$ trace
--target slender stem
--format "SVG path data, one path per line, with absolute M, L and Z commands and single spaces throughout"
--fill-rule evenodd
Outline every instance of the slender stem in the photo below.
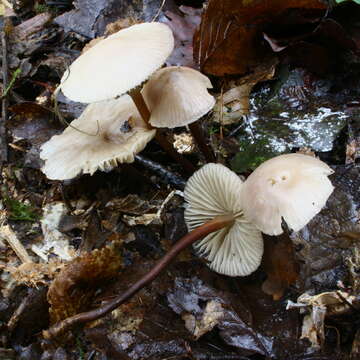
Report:
M 140 87 L 137 87 L 128 92 L 139 112 L 149 129 L 153 129 L 153 127 L 150 123 L 150 117 L 151 115 L 149 110 L 141 93 Z
M 208 144 L 207 143 L 204 137 L 203 131 L 200 126 L 198 122 L 197 121 L 193 123 L 189 125 L 189 126 L 191 133 L 195 140 L 200 150 L 203 154 L 207 162 L 216 162 L 216 159 L 214 154 L 212 150 Z
M 179 253 L 181 251 L 196 241 L 201 239 L 210 233 L 220 229 L 231 224 L 234 220 L 233 216 L 227 215 L 229 216 L 219 216 L 205 223 L 196 229 L 190 232 L 179 240 L 168 252 L 164 257 L 160 259 L 157 263 L 151 270 L 135 283 L 126 291 L 104 305 L 96 309 L 75 315 L 55 324 L 47 330 L 43 331 L 44 338 L 48 339 L 53 338 L 61 334 L 79 324 L 96 320 L 112 311 L 136 294 L 136 293 L 148 284 L 152 282 Z
M 177 162 L 182 165 L 182 166 L 187 173 L 192 174 L 196 170 L 193 164 L 178 153 L 174 148 L 172 144 L 170 144 L 164 135 L 161 131 L 157 129 L 155 137 L 157 141 L 167 154 L 173 158 Z M 147 125 L 149 129 L 153 129 L 153 127 L 150 123 L 150 112 L 140 91 L 140 86 L 130 91 L 129 94 L 143 119 Z

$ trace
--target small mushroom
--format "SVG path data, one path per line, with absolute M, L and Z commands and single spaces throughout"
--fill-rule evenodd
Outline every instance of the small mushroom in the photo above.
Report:
M 174 66 L 158 70 L 149 80 L 145 85 L 142 90 L 146 103 L 149 108 L 151 113 L 150 122 L 154 127 L 161 128 L 165 127 L 172 128 L 189 125 L 191 132 L 204 156 L 208 162 L 212 162 L 216 161 L 214 154 L 207 144 L 201 129 L 195 121 L 196 121 L 211 110 L 215 103 L 215 99 L 208 92 L 212 85 L 208 77 L 193 69 L 185 67 Z
M 316 158 L 310 156 L 299 154 L 286 154 L 271 159 L 265 162 L 256 169 L 246 180 L 241 190 L 241 195 L 242 207 L 247 218 L 255 224 L 264 233 L 271 235 L 278 235 L 283 232 L 281 224 L 283 219 L 292 230 L 297 231 L 304 227 L 323 207 L 334 189 L 328 177 L 334 172 L 328 165 Z
M 137 110 L 131 99 L 127 94 L 118 99 L 89 104 L 79 118 L 73 121 L 69 127 L 60 135 L 55 135 L 42 146 L 40 156 L 46 162 L 42 170 L 49 179 L 63 180 L 72 178 L 81 173 L 93 174 L 97 170 L 110 170 L 119 163 L 134 162 L 134 155 L 143 150 L 146 145 L 155 135 L 155 130 L 148 129 Z M 98 128 L 98 134 L 94 136 L 86 134 L 96 132 Z
M 199 251 L 200 255 L 204 256 L 210 263 L 212 269 L 219 273 L 231 276 L 245 276 L 256 270 L 260 264 L 263 252 L 263 239 L 260 231 L 244 217 L 239 194 L 243 183 L 237 175 L 223 165 L 210 163 L 204 166 L 189 179 L 185 189 L 185 199 L 188 205 L 185 211 L 185 220 L 190 231 L 217 217 L 226 215 L 232 217 L 233 221 L 225 227 L 208 235 L 194 245 Z
M 169 128 L 173 128 L 187 125 L 195 121 L 212 109 L 215 103 L 214 97 L 209 94 L 207 90 L 212 88 L 212 84 L 206 76 L 195 70 L 187 67 L 174 66 L 158 70 L 149 80 L 144 86 L 142 92 L 151 113 L 150 122 L 154 127 L 161 128 L 165 127 Z
M 153 22 L 133 25 L 116 33 L 97 43 L 73 62 L 62 77 L 60 87 L 65 96 L 72 100 L 87 103 L 111 99 L 121 95 L 136 87 L 149 78 L 151 74 L 160 68 L 172 51 L 175 43 L 171 29 L 165 24 Z

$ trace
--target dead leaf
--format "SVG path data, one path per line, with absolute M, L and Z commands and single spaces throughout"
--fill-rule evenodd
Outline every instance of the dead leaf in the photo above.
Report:
M 308 308 L 311 313 L 304 316 L 303 323 L 301 338 L 309 338 L 313 348 L 318 349 L 322 348 L 325 342 L 325 318 L 328 317 L 341 315 L 356 310 L 359 303 L 360 299 L 343 291 L 334 291 L 332 292 L 326 292 L 312 296 L 306 293 L 302 294 L 297 300 L 297 303 L 288 302 L 287 309 L 297 308 L 301 307 Z
M 46 285 L 49 281 L 53 279 L 58 271 L 64 264 L 60 261 L 56 259 L 50 259 L 49 263 L 36 263 L 30 262 L 22 264 L 18 267 L 5 267 L 4 270 L 10 272 L 13 277 L 18 284 L 24 284 L 30 287 L 37 287 L 41 285 Z
M 265 245 L 263 260 L 264 269 L 268 276 L 266 281 L 262 285 L 262 290 L 267 294 L 272 296 L 274 300 L 279 300 L 283 295 L 286 289 L 297 280 L 299 273 L 299 267 L 295 260 L 295 255 L 292 242 L 286 234 L 283 234 L 277 237 L 272 237 L 264 235 L 264 247 Z
M 189 313 L 182 314 L 182 318 L 185 322 L 185 326 L 193 335 L 196 341 L 200 337 L 213 329 L 225 315 L 225 311 L 222 306 L 218 301 L 214 300 L 209 300 L 206 304 L 204 311 L 201 318 L 198 321 L 195 316 Z
M 209 286 L 196 277 L 190 279 L 184 278 L 176 278 L 174 289 L 167 295 L 169 306 L 185 320 L 187 329 L 197 338 L 201 336 L 212 329 L 216 326 L 220 336 L 228 345 L 237 347 L 239 349 L 269 356 L 272 350 L 273 340 L 255 330 L 249 323 L 250 322 L 249 313 L 242 303 L 238 304 L 238 310 L 241 309 L 240 312 L 234 310 L 225 295 L 219 291 Z
M 165 11 L 166 18 L 163 22 L 167 24 L 173 31 L 175 41 L 174 50 L 166 62 L 170 66 L 174 65 L 177 66 L 185 66 L 194 68 L 198 68 L 198 66 L 193 59 L 193 39 L 196 28 L 200 25 L 202 9 L 197 9 L 185 6 L 180 6 L 179 10 L 179 14 L 169 11 Z
M 327 5 L 319 0 L 266 0 L 262 1 L 256 0 L 245 1 L 231 0 L 210 0 L 203 14 L 200 27 L 195 35 L 194 46 L 194 56 L 203 72 L 218 76 L 247 73 L 255 66 L 259 65 L 268 57 L 273 56 L 271 50 L 261 41 L 263 29 L 284 12 L 296 9 L 310 10 L 317 10 L 322 14 Z

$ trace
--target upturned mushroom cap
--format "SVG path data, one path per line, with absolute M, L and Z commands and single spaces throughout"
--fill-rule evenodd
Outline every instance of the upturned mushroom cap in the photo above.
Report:
M 185 221 L 190 231 L 217 216 L 230 215 L 234 216 L 233 224 L 210 234 L 195 244 L 195 249 L 210 262 L 210 266 L 215 272 L 231 276 L 245 276 L 256 270 L 260 264 L 263 252 L 263 239 L 259 230 L 244 218 L 239 195 L 243 183 L 237 175 L 223 165 L 217 164 L 206 164 L 189 179 L 185 188 L 185 199 L 188 205 L 185 211 Z
M 99 42 L 75 60 L 64 74 L 61 80 L 61 91 L 71 100 L 88 103 L 106 100 L 119 96 L 139 85 L 163 64 L 173 50 L 174 40 L 171 29 L 165 24 L 153 22 L 134 25 L 118 32 Z
M 72 127 L 67 127 L 61 135 L 55 135 L 42 146 L 40 156 L 46 162 L 42 170 L 49 179 L 63 180 L 72 178 L 81 173 L 93 174 L 97 170 L 110 170 L 119 163 L 134 162 L 134 155 L 143 150 L 146 145 L 155 135 L 156 130 L 149 130 L 146 126 L 131 99 L 127 94 L 119 99 L 96 103 L 88 105 L 80 117 L 71 123 Z M 95 134 L 99 130 L 96 136 L 87 135 L 73 128 L 73 126 L 89 134 Z
M 245 215 L 251 221 L 264 233 L 271 235 L 280 235 L 283 231 L 281 225 L 283 219 L 292 230 L 297 231 L 303 227 L 322 209 L 333 190 L 333 187 L 328 177 L 333 171 L 327 164 L 313 157 L 300 154 L 288 154 L 273 158 L 265 162 L 261 165 L 249 176 L 241 190 L 241 198 Z
M 195 121 L 212 109 L 215 103 L 214 97 L 209 94 L 207 89 L 212 88 L 212 84 L 206 76 L 191 68 L 174 66 L 161 69 L 154 74 L 145 85 L 142 91 L 143 95 L 151 113 L 150 123 L 155 127 L 162 128 L 162 127 L 173 128 L 187 125 Z

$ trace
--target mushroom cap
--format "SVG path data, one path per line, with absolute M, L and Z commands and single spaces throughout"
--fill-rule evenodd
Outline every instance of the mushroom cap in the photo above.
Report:
M 87 103 L 107 100 L 123 94 L 139 85 L 144 81 L 156 70 L 162 65 L 173 50 L 174 40 L 171 29 L 165 24 L 153 22 L 134 25 L 118 32 L 99 42 L 76 59 L 62 77 L 60 87 L 65 96 L 72 100 Z
M 185 220 L 189 230 L 194 229 L 217 216 L 234 215 L 234 222 L 230 225 L 208 235 L 194 245 L 201 255 L 205 257 L 210 263 L 210 267 L 216 272 L 231 276 L 245 276 L 256 270 L 260 264 L 263 252 L 263 239 L 260 231 L 243 216 L 239 194 L 243 183 L 237 175 L 223 165 L 217 164 L 206 164 L 189 179 L 185 188 L 185 199 L 188 205 L 185 211 Z
M 92 175 L 96 170 L 110 170 L 119 163 L 133 162 L 136 154 L 143 150 L 146 145 L 155 135 L 156 130 L 148 130 L 131 99 L 127 94 L 118 99 L 89 104 L 79 118 L 73 121 L 70 126 L 66 128 L 62 134 L 53 136 L 49 141 L 42 145 L 40 156 L 46 162 L 42 170 L 49 179 L 63 180 L 72 178 L 81 173 L 88 173 Z M 74 127 L 89 134 L 83 133 L 73 128 Z M 88 135 L 97 133 L 97 136 Z
M 316 158 L 310 156 L 299 154 L 288 154 L 281 155 L 264 162 L 247 178 L 241 191 L 241 197 L 244 211 L 247 218 L 255 224 L 264 233 L 271 235 L 278 235 L 283 232 L 281 224 L 283 218 L 288 226 L 295 231 L 299 230 L 303 227 L 322 209 L 333 190 L 333 187 L 328 177 L 333 171 L 328 165 Z
M 163 128 L 161 127 L 173 128 L 187 125 L 195 121 L 212 109 L 215 104 L 215 98 L 208 93 L 207 89 L 212 88 L 210 80 L 204 75 L 193 69 L 185 67 L 174 66 L 158 70 L 149 80 L 145 85 L 142 91 L 146 102 L 151 112 L 150 122 L 154 127 Z

